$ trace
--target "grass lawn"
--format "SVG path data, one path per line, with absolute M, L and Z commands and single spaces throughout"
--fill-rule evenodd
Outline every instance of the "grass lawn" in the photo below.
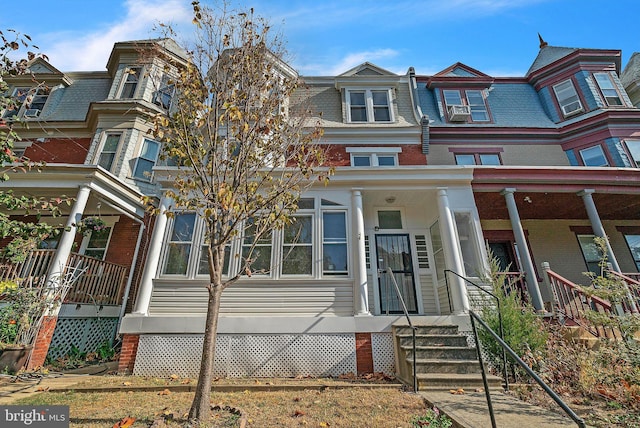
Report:
M 212 394 L 212 404 L 219 407 L 213 413 L 212 427 L 238 427 L 244 418 L 247 427 L 392 427 L 409 427 L 411 418 L 426 413 L 425 405 L 420 396 L 405 392 L 396 387 L 371 389 L 367 388 L 341 388 L 346 382 L 323 379 L 288 380 L 284 379 L 256 380 L 217 380 Z M 169 427 L 180 426 L 190 406 L 193 393 L 163 391 L 145 392 L 129 391 L 125 388 L 140 385 L 176 385 L 195 384 L 192 380 L 107 376 L 91 378 L 78 386 L 78 390 L 83 387 L 90 388 L 123 386 L 123 391 L 91 393 L 73 391 L 61 393 L 45 392 L 19 401 L 14 404 L 52 405 L 70 405 L 71 427 L 111 427 L 125 417 L 137 418 L 132 427 L 150 426 L 154 421 L 162 420 Z M 279 385 L 292 383 L 306 385 L 309 389 L 273 391 L 252 391 L 248 385 Z M 216 385 L 241 385 L 246 382 L 247 389 L 237 392 L 215 392 Z M 321 383 L 325 387 L 317 389 Z

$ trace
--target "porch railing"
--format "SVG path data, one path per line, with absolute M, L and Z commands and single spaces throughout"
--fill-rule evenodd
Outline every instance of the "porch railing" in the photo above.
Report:
M 598 337 L 617 338 L 615 330 L 609 327 L 596 327 L 584 317 L 584 313 L 591 310 L 610 316 L 614 316 L 614 310 L 610 302 L 595 296 L 589 296 L 577 285 L 549 269 L 545 269 L 546 273 L 555 301 L 555 308 L 560 316 L 582 327 L 594 336 Z
M 84 271 L 67 295 L 64 303 L 69 303 L 109 305 L 119 305 L 122 299 L 127 277 L 127 267 L 89 257 L 72 252 L 66 266 Z M 32 283 L 37 283 L 45 279 L 54 257 L 56 250 L 34 250 L 29 253 L 24 261 L 19 263 L 11 263 L 7 261 L 0 262 L 0 281 L 19 279 L 28 280 Z
M 626 283 L 629 293 L 629 297 L 633 299 L 636 305 L 636 307 L 640 307 L 640 273 L 620 273 L 610 269 L 606 271 L 609 275 L 613 275 L 621 279 Z M 625 311 L 632 309 L 626 306 L 630 306 L 625 303 Z

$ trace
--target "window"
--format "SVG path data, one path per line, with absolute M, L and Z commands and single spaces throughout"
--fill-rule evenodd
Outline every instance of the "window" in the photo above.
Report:
M 224 275 L 234 275 L 243 269 L 243 260 L 247 257 L 252 257 L 251 276 L 260 277 L 281 278 L 295 276 L 303 276 L 317 278 L 349 275 L 347 220 L 347 211 L 342 205 L 322 198 L 319 207 L 315 198 L 304 198 L 299 201 L 299 210 L 293 223 L 283 228 L 262 236 L 254 246 L 253 251 L 249 253 L 253 241 L 252 228 L 248 226 L 239 238 L 234 240 L 226 247 L 223 271 Z M 178 275 L 194 278 L 208 274 L 207 245 L 203 239 L 205 227 L 202 220 L 194 213 L 175 214 L 169 225 L 169 231 L 165 239 L 161 275 Z
M 124 80 L 120 94 L 120 98 L 126 99 L 127 98 L 134 98 L 138 84 L 141 74 L 141 67 L 130 67 L 125 70 Z
M 640 271 L 640 235 L 630 234 L 625 234 L 624 236 L 636 266 L 636 270 Z
M 351 166 L 398 166 L 397 153 L 401 152 L 401 148 L 389 147 L 382 147 L 378 148 L 372 147 L 348 147 L 346 151 L 351 154 Z
M 168 275 L 175 274 L 184 275 L 187 273 L 193 241 L 195 235 L 194 233 L 196 221 L 196 213 L 185 213 L 183 214 L 176 214 L 173 220 L 173 225 L 171 233 L 167 243 L 167 253 L 163 273 Z
M 121 136 L 121 134 L 107 134 L 99 157 L 97 163 L 98 165 L 102 167 L 108 171 L 111 171 L 118 147 Z
M 46 87 L 28 88 L 30 87 L 17 87 L 13 89 L 12 98 L 12 104 L 6 108 L 1 118 L 8 119 L 17 117 L 20 115 L 26 118 L 35 118 L 39 116 L 45 105 L 49 95 L 50 89 Z
M 627 140 L 625 143 L 628 151 L 631 157 L 632 165 L 636 167 L 640 167 L 640 141 L 632 141 Z
M 448 115 L 449 121 L 466 121 L 469 117 L 472 122 L 489 122 L 490 118 L 482 90 L 442 90 L 443 95 Z
M 601 146 L 597 145 L 586 149 L 580 150 L 580 155 L 582 159 L 585 166 L 591 166 L 596 167 L 605 166 L 609 166 L 608 162 Z
M 348 269 L 347 243 L 346 228 L 346 212 L 323 212 L 323 274 L 328 275 L 348 274 Z
M 599 264 L 601 259 L 601 255 L 597 246 L 594 241 L 595 236 L 590 234 L 578 234 L 577 237 L 587 268 L 591 272 L 597 275 L 601 275 L 601 270 Z
M 402 229 L 402 214 L 400 210 L 378 210 L 377 213 L 378 221 L 378 225 L 379 229 Z
M 145 139 L 143 145 L 141 153 L 137 160 L 134 170 L 133 177 L 146 180 L 151 180 L 152 169 L 155 165 L 159 152 L 159 143 L 152 140 Z
M 472 154 L 454 154 L 456 165 L 501 165 L 501 160 L 499 154 L 495 153 L 474 153 Z
M 618 106 L 623 105 L 620 95 L 609 73 L 602 72 L 600 73 L 594 73 L 594 76 L 597 83 L 608 106 Z
M 557 100 L 562 110 L 564 116 L 568 116 L 579 112 L 583 110 L 582 106 L 577 93 L 571 80 L 569 79 L 553 86 L 553 89 L 556 95 Z
M 348 122 L 389 122 L 393 121 L 390 104 L 390 90 L 347 90 L 348 116 Z
M 285 226 L 283 233 L 282 270 L 283 275 L 312 275 L 313 236 L 312 229 L 312 216 L 308 215 L 303 216 L 296 216 L 294 223 Z
M 98 231 L 92 231 L 89 236 L 86 242 L 83 241 L 83 251 L 80 252 L 87 256 L 95 258 L 100 260 L 104 260 L 111 235 L 112 227 L 107 227 Z
M 466 93 L 467 103 L 470 107 L 471 111 L 471 118 L 473 122 L 489 121 L 489 117 L 482 92 L 483 91 L 477 90 L 467 90 Z
M 157 90 L 153 93 L 152 102 L 157 105 L 165 109 L 169 109 L 171 105 L 171 102 L 175 92 L 175 86 L 172 82 L 170 76 L 165 74 L 162 78 Z

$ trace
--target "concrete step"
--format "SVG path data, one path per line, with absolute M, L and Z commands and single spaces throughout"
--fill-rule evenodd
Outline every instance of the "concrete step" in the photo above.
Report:
M 416 346 L 416 353 L 417 359 L 430 359 L 453 360 L 470 360 L 477 359 L 477 354 L 476 349 L 465 346 Z M 406 354 L 408 359 L 411 360 L 413 353 L 412 345 L 402 347 Z
M 458 334 L 458 325 L 416 325 L 416 334 L 450 334 L 454 335 Z M 411 328 L 407 325 L 395 325 L 394 327 L 396 335 L 411 335 Z
M 417 378 L 420 391 L 445 391 L 456 390 L 460 388 L 470 391 L 474 391 L 479 388 L 483 388 L 484 385 L 481 373 L 453 374 L 455 373 L 429 373 L 427 374 L 418 374 Z M 502 379 L 493 375 L 487 375 L 487 379 L 490 389 L 494 390 L 503 391 Z
M 455 373 L 459 374 L 480 373 L 480 366 L 477 360 L 453 360 L 431 359 L 416 359 L 416 370 L 418 374 L 431 373 L 444 373 L 448 374 Z M 412 360 L 407 357 L 406 361 L 411 371 L 412 364 Z
M 467 346 L 467 341 L 466 336 L 462 335 L 436 334 L 416 334 L 416 344 L 422 346 L 441 346 L 445 347 L 447 346 L 462 347 Z M 412 347 L 412 336 L 409 332 L 409 335 L 401 334 L 395 336 L 398 337 L 400 346 L 404 347 L 407 346 Z
M 492 403 L 497 426 L 501 428 L 524 428 L 533 427 L 556 428 L 575 427 L 576 423 L 566 416 L 558 409 L 557 413 L 543 408 L 526 403 L 506 394 L 494 391 L 490 388 Z M 458 395 L 443 391 L 430 390 L 419 393 L 431 407 L 435 406 L 452 420 L 454 428 L 484 428 L 492 426 L 484 392 L 467 391 L 463 394 Z

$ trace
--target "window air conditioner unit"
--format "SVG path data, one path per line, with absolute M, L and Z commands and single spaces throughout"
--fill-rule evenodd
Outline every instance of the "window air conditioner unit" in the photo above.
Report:
M 24 114 L 25 117 L 30 118 L 35 118 L 39 116 L 41 112 L 41 110 L 39 109 L 27 109 Z
M 471 113 L 470 110 L 470 106 L 464 105 L 448 105 L 449 121 L 456 122 L 465 121 L 469 118 Z

